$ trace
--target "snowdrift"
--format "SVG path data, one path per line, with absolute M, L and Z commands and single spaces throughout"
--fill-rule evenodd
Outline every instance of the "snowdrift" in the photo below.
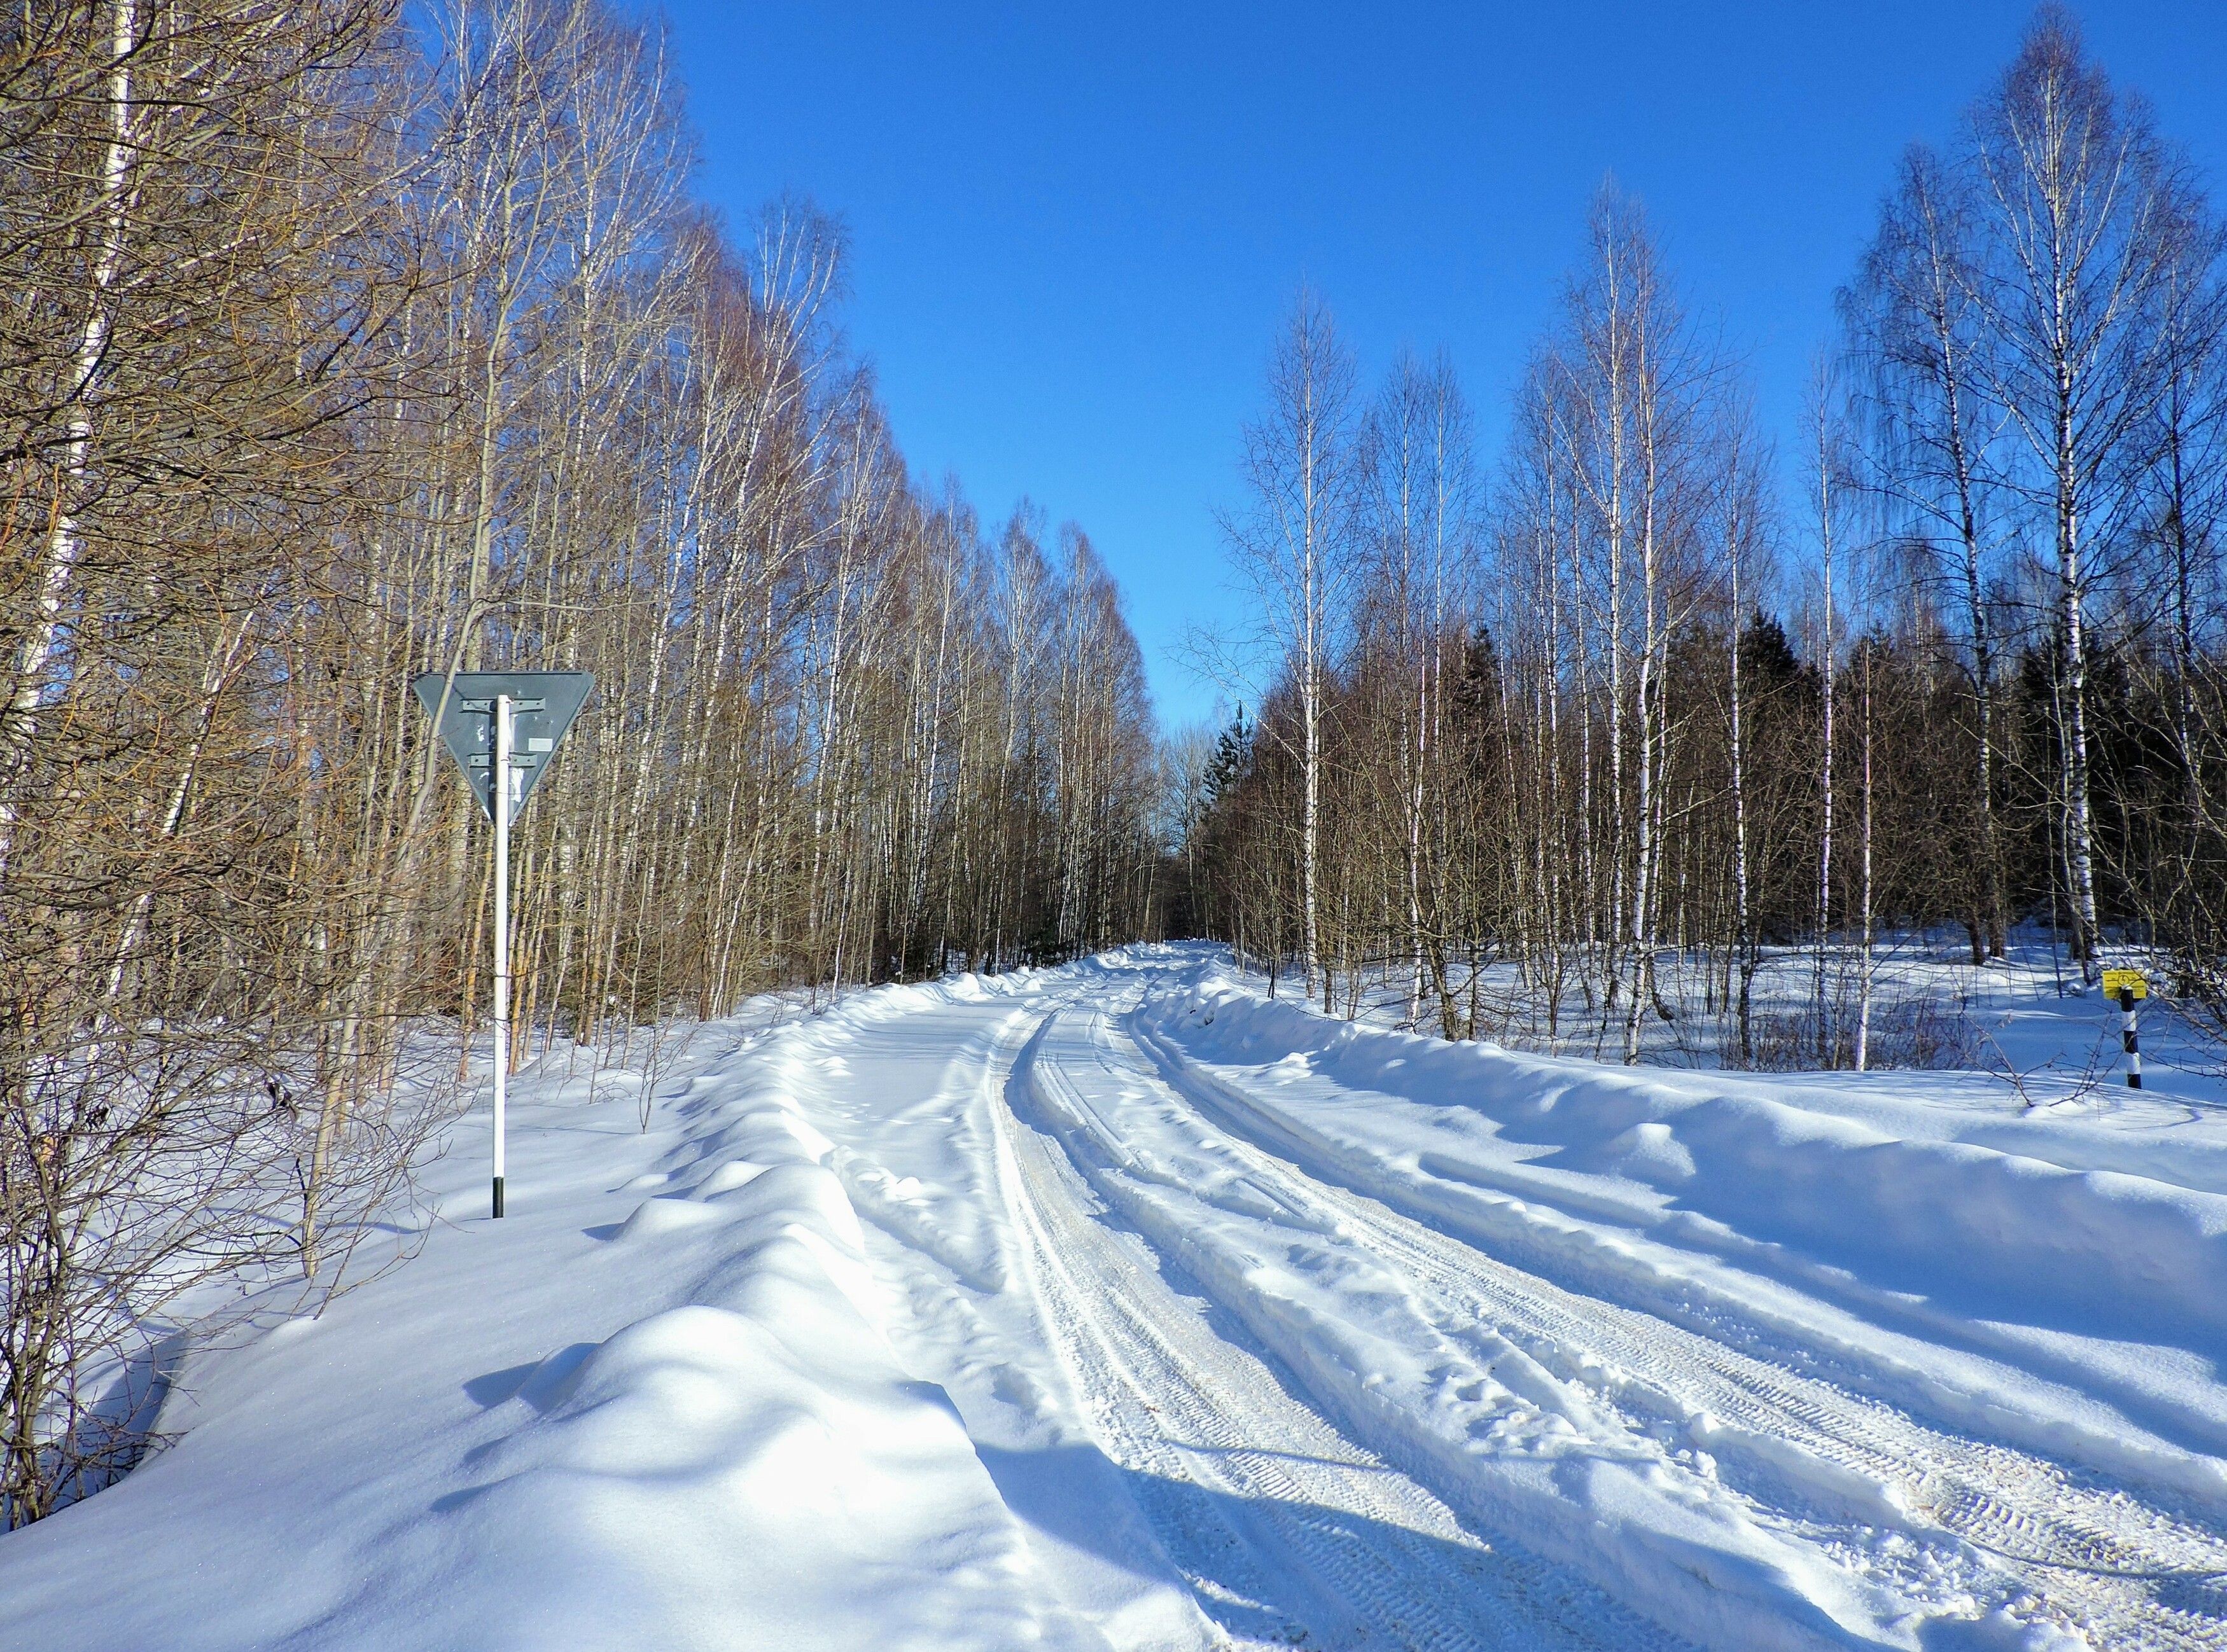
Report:
M 1618 1179 L 1633 1190 L 1611 1195 L 1567 1178 L 1564 1190 L 1605 1215 L 1645 1228 L 1672 1221 L 1698 1239 L 1715 1222 L 1728 1249 L 1745 1239 L 1778 1245 L 1889 1289 L 1927 1295 L 1976 1317 L 2037 1317 L 2076 1327 L 2154 1336 L 2214 1356 L 2227 1349 L 2227 1195 L 2161 1178 L 2177 1166 L 2160 1153 L 2153 1177 L 2096 1167 L 2092 1160 L 2118 1157 L 2121 1145 L 2099 1129 L 2092 1144 L 2059 1125 L 2033 1132 L 2033 1153 L 1933 1139 L 1938 1119 L 1909 1119 L 1916 1107 L 1880 1094 L 1877 1079 L 1776 1081 L 1612 1068 L 1329 1022 L 1286 1003 L 1266 1001 L 1225 984 L 1204 984 L 1158 1024 L 1183 1025 L 1185 1049 L 1200 1060 L 1247 1066 L 1298 1059 L 1311 1071 L 1350 1088 L 1477 1113 L 1474 1132 L 1439 1120 L 1441 1140 L 1417 1154 L 1417 1170 L 1453 1182 L 1516 1192 L 1539 1177 L 1573 1171 Z M 1505 1174 L 1511 1145 L 1521 1149 L 1522 1176 Z
M 1208 966 L 1184 991 L 1148 999 L 1138 1030 L 1180 1081 L 1241 1127 L 1305 1165 L 1547 1275 L 1675 1317 L 1733 1311 L 1758 1330 L 1833 1348 L 1887 1396 L 2200 1498 L 2227 1496 L 2227 1413 L 2213 1375 L 2227 1347 L 2227 1164 L 2212 1126 L 2130 1132 L 2106 1108 L 2084 1118 L 2024 1118 L 2006 1088 L 1975 1077 L 1918 1074 L 1775 1078 L 1629 1069 L 1340 1023 L 1259 993 Z M 2033 1377 L 2035 1392 L 2008 1393 L 1959 1368 L 1959 1350 L 2008 1361 Z M 1943 1355 L 1913 1361 L 1910 1338 Z
M 1101 1645 L 1045 1598 L 1024 1542 L 942 1393 L 900 1370 L 883 1336 L 856 1217 L 824 1158 L 830 1148 L 752 1062 L 750 1082 L 699 1076 L 669 1133 L 635 1134 L 630 1107 L 520 1108 L 514 1215 L 488 1223 L 473 1153 L 444 1161 L 447 1216 L 418 1258 L 329 1307 L 189 1368 L 163 1421 L 180 1440 L 116 1488 L 0 1542 L 0 1618 L 8 1644 L 136 1652 L 207 1648 L 956 1649 Z

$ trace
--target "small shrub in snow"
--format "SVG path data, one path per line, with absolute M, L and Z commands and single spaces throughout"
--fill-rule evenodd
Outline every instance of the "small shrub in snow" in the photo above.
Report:
M 1962 1000 L 1914 995 L 1877 1002 L 1872 1007 L 1864 1065 L 1872 1069 L 1962 1070 L 1981 1066 L 1981 1036 Z M 1856 1017 L 1851 1010 L 1835 1017 L 1831 1026 L 1822 1032 L 1815 1006 L 1803 1006 L 1758 1013 L 1752 1017 L 1750 1059 L 1742 1062 L 1736 1026 L 1726 1026 L 1720 1042 L 1722 1065 L 1769 1073 L 1854 1068 L 1856 1062 Z

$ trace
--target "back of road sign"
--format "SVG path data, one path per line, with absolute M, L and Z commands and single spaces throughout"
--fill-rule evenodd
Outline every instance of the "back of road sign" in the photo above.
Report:
M 512 814 L 520 811 L 593 689 L 593 674 L 586 672 L 494 672 L 445 673 L 430 671 L 412 679 L 413 691 L 436 722 L 442 740 L 489 818 L 493 819 L 494 702 L 499 695 L 512 698 L 514 734 Z

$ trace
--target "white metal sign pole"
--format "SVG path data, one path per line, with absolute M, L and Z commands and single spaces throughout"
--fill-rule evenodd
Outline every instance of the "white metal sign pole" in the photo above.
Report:
M 507 1071 L 509 1055 L 510 979 L 509 975 L 509 858 L 514 730 L 513 698 L 500 693 L 493 698 L 494 745 L 490 795 L 495 830 L 494 898 L 494 1068 L 493 1088 L 494 1138 L 492 1200 L 493 1217 L 504 1217 L 504 1145 Z

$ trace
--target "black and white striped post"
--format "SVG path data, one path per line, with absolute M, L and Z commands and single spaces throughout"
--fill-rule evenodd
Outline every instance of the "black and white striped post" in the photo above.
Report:
M 2139 971 L 2128 969 L 2105 970 L 2103 983 L 2106 994 L 2116 998 L 2122 1011 L 2122 1047 L 2126 1056 L 2126 1087 L 2139 1090 L 2142 1085 L 2136 1002 L 2147 997 L 2147 979 Z
M 2138 1090 L 2142 1085 L 2138 1030 L 2134 996 L 2131 987 L 2122 985 L 2120 994 L 2120 1002 L 2122 1012 L 2122 1042 L 2127 1058 L 2126 1086 Z

